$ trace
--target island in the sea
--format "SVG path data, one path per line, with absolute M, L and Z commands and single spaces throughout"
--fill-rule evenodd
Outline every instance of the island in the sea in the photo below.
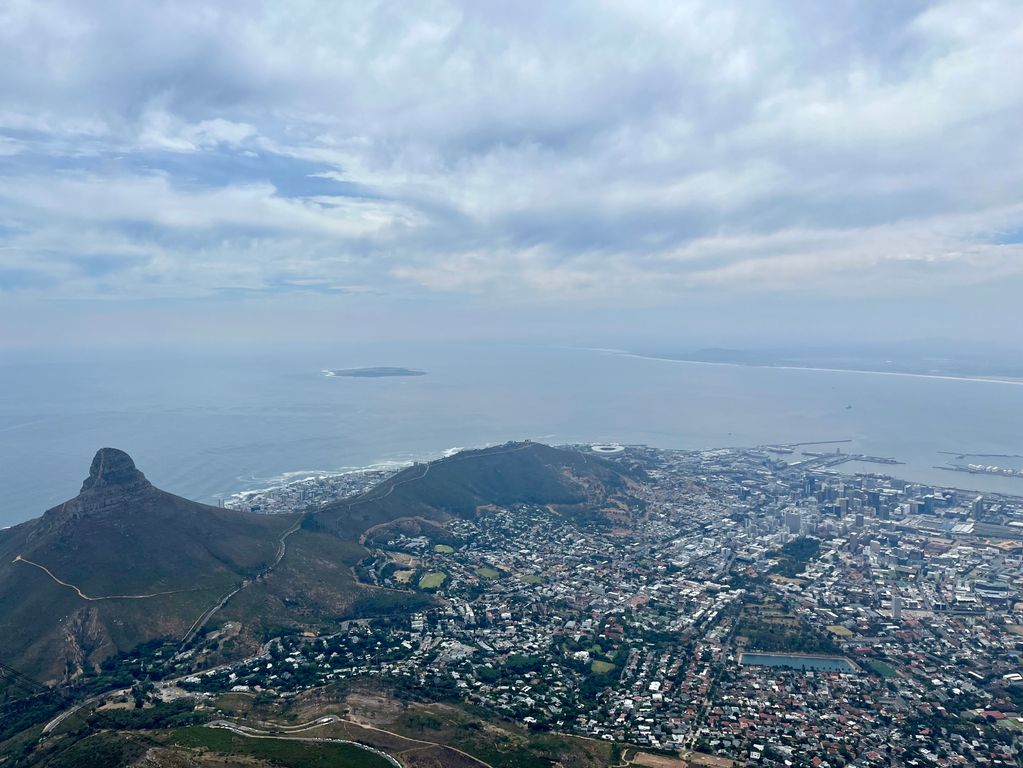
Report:
M 325 375 L 333 377 L 371 378 L 403 377 L 408 376 L 422 376 L 428 373 L 425 371 L 401 367 L 366 367 L 362 368 L 326 370 Z

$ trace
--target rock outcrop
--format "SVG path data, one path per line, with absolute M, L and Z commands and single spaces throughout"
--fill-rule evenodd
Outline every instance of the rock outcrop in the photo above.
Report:
M 123 451 L 113 448 L 101 448 L 95 455 L 91 464 L 89 477 L 84 481 L 81 490 L 82 494 L 92 491 L 97 492 L 107 489 L 116 489 L 121 492 L 129 492 L 151 488 L 150 484 L 142 472 L 138 470 L 130 456 Z
M 78 496 L 45 512 L 42 521 L 41 529 L 52 530 L 72 520 L 141 510 L 148 496 L 158 493 L 126 452 L 113 448 L 101 448 L 95 455 L 91 463 L 89 475 L 85 480 Z

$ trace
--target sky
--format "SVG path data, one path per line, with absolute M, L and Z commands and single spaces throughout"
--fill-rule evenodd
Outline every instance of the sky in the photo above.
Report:
M 1023 239 L 1023 4 L 1013 0 L 937 2 L 874 0 L 681 0 L 633 2 L 308 2 L 268 3 L 8 0 L 0 6 L 0 349 L 142 345 L 255 344 L 293 339 L 539 339 L 622 346 L 643 342 L 690 345 L 938 339 L 1020 347 Z

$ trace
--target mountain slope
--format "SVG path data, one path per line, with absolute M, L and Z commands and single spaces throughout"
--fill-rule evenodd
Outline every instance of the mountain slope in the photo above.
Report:
M 154 488 L 123 451 L 107 448 L 98 451 L 79 495 L 38 518 L 0 533 L 0 661 L 49 679 L 59 679 L 116 652 L 128 650 L 153 637 L 183 635 L 203 610 L 234 586 L 264 569 L 275 559 L 281 534 L 296 521 L 294 517 L 264 517 L 198 504 Z
M 601 513 L 624 514 L 633 508 L 633 479 L 614 464 L 590 455 L 526 442 L 473 451 L 407 469 L 355 499 L 336 502 L 304 517 L 304 529 L 295 531 L 299 516 L 262 516 L 198 504 L 154 488 L 125 453 L 109 448 L 98 451 L 80 495 L 48 511 L 40 518 L 0 532 L 0 661 L 43 680 L 58 681 L 155 638 L 184 639 L 200 617 L 219 604 L 216 614 L 198 623 L 206 632 L 234 621 L 234 653 L 253 649 L 273 634 L 294 629 L 325 631 L 342 618 L 413 611 L 431 599 L 427 596 L 358 584 L 351 568 L 369 553 L 359 541 L 371 529 L 400 519 L 421 518 L 438 522 L 475 515 L 481 508 L 526 503 L 548 505 L 564 513 L 599 519 Z
M 489 505 L 510 506 L 520 503 L 550 505 L 568 514 L 599 518 L 602 511 L 618 514 L 638 506 L 630 495 L 634 479 L 615 464 L 576 451 L 559 449 L 528 442 L 460 452 L 454 456 L 406 469 L 357 498 L 338 501 L 306 516 L 302 529 L 288 540 L 288 553 L 278 569 L 237 596 L 222 611 L 219 619 L 243 623 L 261 638 L 273 636 L 289 626 L 316 632 L 330 632 L 332 623 L 344 618 L 408 613 L 420 609 L 432 599 L 420 593 L 374 587 L 356 582 L 352 567 L 370 553 L 361 543 L 373 532 L 385 530 L 398 519 L 417 527 L 420 518 L 441 523 L 454 517 L 470 517 Z
M 506 506 L 522 503 L 554 505 L 591 512 L 609 503 L 614 497 L 628 494 L 633 480 L 623 469 L 605 460 L 573 450 L 563 450 L 532 442 L 521 442 L 478 450 L 463 451 L 453 456 L 426 464 L 418 464 L 399 473 L 356 499 L 337 502 L 318 510 L 307 522 L 307 526 L 330 532 L 343 538 L 356 538 L 371 528 L 400 518 L 417 517 L 438 521 L 475 515 L 480 507 L 490 505 Z

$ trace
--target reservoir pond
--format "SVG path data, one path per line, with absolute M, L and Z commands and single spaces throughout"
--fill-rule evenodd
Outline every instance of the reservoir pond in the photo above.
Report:
M 760 666 L 783 667 L 805 670 L 850 673 L 859 672 L 858 668 L 847 658 L 835 656 L 809 656 L 789 654 L 743 653 L 740 657 L 740 663 L 746 666 Z

